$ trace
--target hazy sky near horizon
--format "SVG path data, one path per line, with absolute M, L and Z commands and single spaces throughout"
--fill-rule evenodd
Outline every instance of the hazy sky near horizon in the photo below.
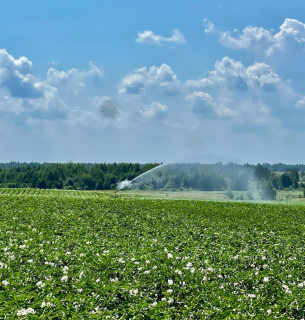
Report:
M 16 161 L 61 162 L 168 162 L 183 158 L 213 161 L 260 162 L 305 163 L 305 151 L 302 147 L 305 140 L 305 15 L 305 2 L 300 0 L 283 1 L 205 0 L 148 1 L 138 0 L 87 1 L 57 0 L 11 1 L 2 3 L 0 14 L 0 143 L 1 152 L 0 162 Z

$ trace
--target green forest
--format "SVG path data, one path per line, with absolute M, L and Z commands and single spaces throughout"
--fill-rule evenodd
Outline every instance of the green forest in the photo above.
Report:
M 305 179 L 305 165 L 292 166 L 281 164 L 259 164 L 255 165 L 230 163 L 203 164 L 197 163 L 181 163 L 162 165 L 155 163 L 142 164 L 138 163 L 113 163 L 109 164 L 103 163 L 97 164 L 87 163 L 26 163 L 13 162 L 0 164 L 0 187 L 13 188 L 65 189 L 82 190 L 112 190 L 117 188 L 117 182 L 136 179 L 132 184 L 132 188 L 143 190 L 165 190 L 169 191 L 187 190 L 210 191 L 248 191 L 254 186 L 258 188 L 263 198 L 268 199 L 274 199 L 278 190 L 303 188 Z M 159 168 L 140 177 L 138 176 L 160 165 Z
M 115 189 L 118 182 L 126 179 L 131 180 L 143 173 L 157 166 L 157 163 L 151 163 L 143 165 L 138 163 L 132 164 L 133 163 L 91 164 L 69 163 L 64 164 L 58 163 L 46 163 L 42 164 L 36 163 L 23 163 L 13 162 L 9 163 L 0 164 L 0 187 L 17 188 L 62 189 L 87 190 L 104 190 Z

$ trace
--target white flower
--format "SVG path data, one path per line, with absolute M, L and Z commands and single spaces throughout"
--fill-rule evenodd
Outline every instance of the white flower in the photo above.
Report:
M 66 255 L 71 255 L 71 253 L 72 252 L 68 251 L 67 250 Z
M 299 283 L 298 286 L 299 287 L 301 288 L 305 285 L 303 283 Z
M 33 261 L 34 260 L 30 259 L 29 258 L 28 263 L 33 263 Z
M 64 267 L 63 268 L 63 273 L 66 274 L 68 273 L 69 268 L 70 267 L 66 266 Z
M 96 283 L 99 283 L 100 282 L 100 278 L 99 277 L 96 281 Z
M 49 302 L 47 302 L 47 303 L 43 301 L 41 305 L 41 308 L 50 307 L 54 306 L 55 305 Z
M 174 290 L 170 289 L 166 291 L 169 293 L 173 293 L 173 291 Z
M 133 296 L 137 295 L 138 293 L 138 289 L 131 289 L 129 292 L 130 295 Z
M 100 308 L 99 310 L 99 306 L 98 306 L 94 308 L 95 309 L 91 311 L 91 314 L 95 314 L 99 312 Z
M 146 260 L 146 264 L 149 264 L 150 262 L 150 260 Z
M 264 277 L 264 282 L 268 282 L 269 281 L 269 277 Z
M 269 309 L 266 311 L 269 316 L 272 312 L 272 311 L 273 310 Z
M 251 298 L 255 298 L 257 296 L 254 294 L 248 294 L 248 297 Z
M 144 274 L 149 274 L 150 272 L 150 270 L 146 270 L 145 272 L 144 270 Z
M 79 293 L 83 292 L 83 290 L 84 289 L 80 288 L 78 289 L 77 290 L 78 294 Z
M 173 283 L 173 280 L 169 279 L 168 281 L 168 285 L 173 285 L 174 281 Z
M 17 311 L 17 315 L 20 316 L 25 316 L 29 314 L 35 314 L 36 312 L 35 310 L 31 308 L 26 308 L 28 309 L 21 309 Z
M 188 268 L 192 267 L 192 263 L 190 262 L 186 264 L 187 269 Z
M 126 262 L 121 258 L 119 258 L 118 261 L 123 264 Z
M 167 256 L 169 259 L 174 257 L 173 256 L 171 253 L 170 253 L 169 252 Z
M 82 270 L 79 275 L 80 280 L 81 279 L 84 273 Z
M 61 277 L 61 281 L 63 282 L 67 282 L 68 280 L 68 276 L 67 275 L 63 275 L 65 276 Z
M 190 267 L 190 272 L 193 273 L 195 272 L 195 268 L 193 266 L 191 269 Z
M 168 299 L 168 304 L 171 304 L 175 301 L 171 298 Z
M 152 302 L 152 306 L 155 307 L 157 304 L 156 300 L 153 304 Z
M 36 283 L 37 287 L 41 288 L 45 286 L 45 285 L 46 284 L 41 281 L 40 281 Z
M 9 285 L 9 282 L 5 280 L 2 281 L 3 286 L 5 286 Z
M 285 292 L 285 293 L 290 294 L 292 293 L 287 285 L 283 284 L 282 287 L 284 288 Z

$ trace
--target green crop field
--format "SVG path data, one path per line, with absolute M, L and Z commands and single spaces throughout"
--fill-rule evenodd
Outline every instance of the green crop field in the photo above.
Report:
M 217 202 L 196 200 L 150 198 L 119 193 L 116 199 L 112 193 L 22 189 L 1 189 L 0 197 L 0 319 L 301 319 L 305 318 L 305 209 L 302 205 Z

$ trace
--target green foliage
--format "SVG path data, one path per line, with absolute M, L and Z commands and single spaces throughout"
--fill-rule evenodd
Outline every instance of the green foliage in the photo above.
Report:
M 265 179 L 269 179 L 271 175 L 271 171 L 270 170 L 259 163 L 259 164 L 254 167 L 254 175 L 258 180 Z
M 220 163 L 212 164 L 186 163 L 176 163 L 163 166 L 157 170 L 147 174 L 134 182 L 134 187 L 143 190 L 143 185 L 153 185 L 153 190 L 161 190 L 172 191 L 181 190 L 218 191 L 229 189 L 237 191 L 247 191 L 249 182 L 252 178 L 252 169 L 247 165 L 244 166 L 232 163 L 224 164 Z
M 188 163 L 180 163 L 176 164 L 168 164 L 157 169 L 135 181 L 133 187 L 143 190 L 164 190 L 168 191 L 187 190 L 210 191 L 223 191 L 229 189 L 235 191 L 248 191 L 250 183 L 257 181 L 259 185 L 262 180 L 267 180 L 272 184 L 272 188 L 277 190 L 282 189 L 295 189 L 299 188 L 299 174 L 296 168 L 288 168 L 284 174 L 280 175 L 276 175 L 268 169 L 267 164 L 254 166 L 249 164 L 241 165 L 234 163 L 230 163 L 224 164 L 220 163 L 210 164 Z M 131 180 L 156 167 L 157 163 L 140 164 L 136 163 L 89 164 L 71 163 L 62 164 L 58 163 L 46 163 L 42 164 L 34 163 L 26 164 L 15 162 L 5 164 L 0 164 L 0 187 L 19 188 L 61 189 L 72 190 L 108 190 L 115 189 L 118 182 L 126 180 Z
M 62 190 L 3 189 L 0 196 L 0 230 L 0 319 L 215 319 L 300 319 L 304 317 L 304 306 L 305 222 L 303 206 L 167 200 L 136 198 L 116 198 L 107 193 Z
M 104 190 L 115 189 L 117 182 L 125 180 L 132 180 L 137 176 L 159 165 L 155 163 L 142 165 L 135 163 L 91 164 L 83 164 L 73 163 L 61 164 L 57 163 L 49 164 L 39 164 L 35 163 L 29 164 L 20 164 L 14 162 L 10 164 L 0 164 L 0 187 L 7 187 L 12 188 L 25 187 L 45 189 L 90 190 Z
M 273 187 L 270 181 L 264 179 L 261 181 L 260 188 L 260 193 L 262 200 L 275 200 L 277 192 L 276 191 Z

